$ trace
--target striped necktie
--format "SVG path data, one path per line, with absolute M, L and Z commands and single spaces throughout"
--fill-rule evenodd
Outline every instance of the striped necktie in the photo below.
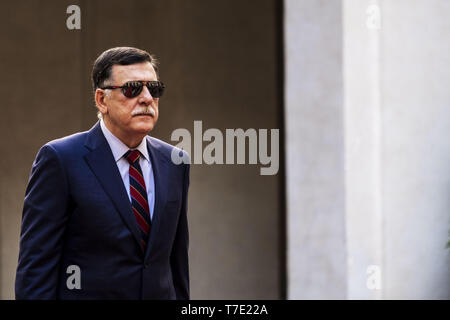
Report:
M 130 165 L 129 168 L 129 180 L 131 200 L 132 210 L 140 229 L 141 239 L 141 244 L 144 251 L 147 245 L 151 226 L 149 204 L 148 204 L 146 187 L 141 168 L 139 164 L 139 159 L 141 155 L 138 150 L 129 150 L 124 156 L 128 161 Z

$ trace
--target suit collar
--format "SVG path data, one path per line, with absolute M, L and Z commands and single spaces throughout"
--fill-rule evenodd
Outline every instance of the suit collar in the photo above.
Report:
M 98 121 L 88 133 L 85 146 L 91 151 L 84 156 L 87 163 L 99 181 L 101 185 L 110 198 L 111 201 L 119 213 L 124 223 L 133 235 L 136 241 L 138 246 L 140 246 L 140 238 L 139 229 L 133 214 L 129 199 L 124 185 L 111 150 L 101 130 L 99 122 Z
M 121 216 L 124 223 L 129 229 L 133 235 L 139 248 L 140 246 L 140 232 L 131 208 L 130 202 L 110 147 L 105 137 L 102 132 L 99 121 L 88 132 L 85 146 L 91 151 L 85 155 L 85 159 Z M 149 240 L 145 256 L 146 261 L 152 252 L 158 247 L 154 244 L 159 240 L 157 236 L 163 213 L 167 201 L 168 183 L 168 159 L 162 152 L 159 145 L 147 136 L 146 141 L 149 157 L 151 161 L 155 182 L 155 203 L 152 224 Z
M 155 182 L 155 203 L 150 236 L 145 257 L 146 261 L 152 251 L 156 250 L 157 246 L 154 245 L 160 237 L 157 237 L 164 209 L 167 201 L 168 185 L 168 161 L 164 154 L 160 151 L 159 147 L 151 138 L 147 136 L 147 147 L 151 161 Z

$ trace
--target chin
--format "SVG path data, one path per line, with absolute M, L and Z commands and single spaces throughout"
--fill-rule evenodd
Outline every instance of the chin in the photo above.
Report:
M 156 121 L 154 118 L 150 118 L 143 121 L 142 120 L 137 122 L 133 127 L 134 131 L 137 132 L 144 134 L 148 134 L 154 127 L 156 123 Z
M 153 130 L 154 126 L 154 125 L 152 122 L 151 124 L 141 125 L 136 127 L 134 130 L 137 133 L 143 134 L 147 134 Z

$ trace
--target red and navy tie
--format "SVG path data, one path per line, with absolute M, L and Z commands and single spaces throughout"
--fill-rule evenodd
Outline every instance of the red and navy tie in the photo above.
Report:
M 132 209 L 139 227 L 141 235 L 141 244 L 144 251 L 146 247 L 149 236 L 151 224 L 149 206 L 147 198 L 147 193 L 145 183 L 140 165 L 139 164 L 139 159 L 141 155 L 138 150 L 129 150 L 124 156 L 128 161 L 130 165 L 129 168 L 129 180 L 131 200 Z

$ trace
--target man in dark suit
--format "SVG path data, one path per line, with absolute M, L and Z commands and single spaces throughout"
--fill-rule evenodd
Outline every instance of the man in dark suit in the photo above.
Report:
M 24 200 L 19 257 L 15 286 L 17 299 L 189 299 L 188 237 L 187 204 L 189 180 L 189 164 L 176 165 L 171 160 L 172 153 L 183 152 L 170 145 L 147 135 L 158 121 L 158 104 L 165 87 L 159 80 L 155 60 L 149 53 L 136 48 L 119 47 L 107 50 L 98 57 L 94 64 L 92 77 L 99 120 L 90 130 L 49 142 L 40 149 L 34 162 Z

